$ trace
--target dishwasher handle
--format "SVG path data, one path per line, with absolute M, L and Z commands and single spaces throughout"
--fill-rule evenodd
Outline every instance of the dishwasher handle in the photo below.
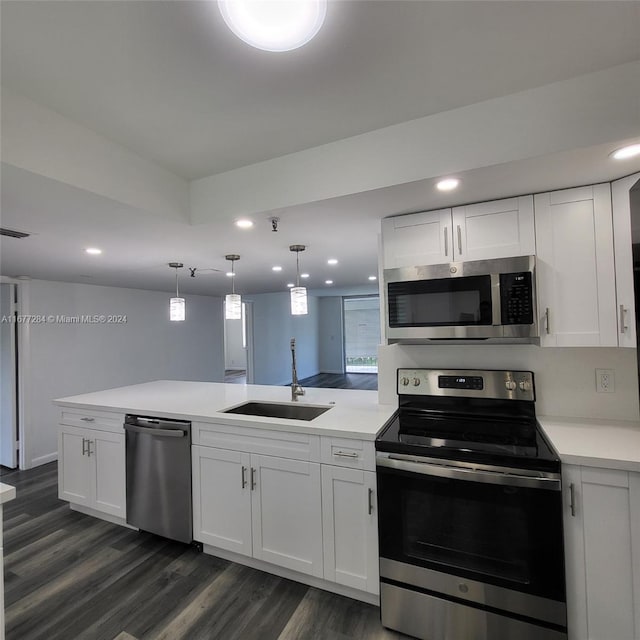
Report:
M 161 437 L 170 437 L 179 438 L 187 436 L 187 432 L 182 429 L 177 429 L 173 428 L 169 429 L 147 427 L 143 427 L 131 424 L 125 423 L 123 428 L 127 431 Z

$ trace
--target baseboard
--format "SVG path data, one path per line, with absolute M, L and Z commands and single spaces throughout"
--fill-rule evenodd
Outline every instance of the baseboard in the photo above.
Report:
M 86 515 L 105 520 L 114 524 L 120 525 L 131 529 L 138 530 L 137 528 L 126 523 L 125 519 L 102 512 L 86 506 L 70 503 L 69 505 L 72 510 L 82 513 Z
M 312 576 L 304 574 L 257 559 L 204 544 L 203 551 L 208 554 L 285 578 L 327 591 L 377 606 L 380 604 L 379 595 L 366 592 Z
M 58 456 L 57 452 L 49 454 L 32 459 L 29 468 L 40 466 L 57 460 Z
M 321 371 L 318 375 L 325 374 L 335 374 L 342 375 L 345 373 L 343 369 L 337 370 L 326 369 Z

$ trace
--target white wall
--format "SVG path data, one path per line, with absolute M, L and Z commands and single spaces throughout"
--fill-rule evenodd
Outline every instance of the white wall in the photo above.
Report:
M 77 324 L 54 322 L 28 325 L 29 349 L 25 356 L 28 369 L 25 381 L 26 406 L 25 425 L 26 466 L 38 465 L 56 459 L 58 410 L 51 402 L 54 398 L 160 379 L 223 381 L 224 374 L 222 299 L 213 297 L 186 296 L 186 322 L 172 324 L 167 317 L 170 293 L 35 280 L 28 283 L 25 304 L 20 311 L 35 315 L 72 316 L 85 314 L 126 315 L 126 324 Z
M 344 373 L 344 344 L 342 310 L 342 297 L 321 297 L 319 303 L 319 371 L 325 373 Z
M 530 370 L 535 373 L 536 399 L 536 414 L 553 416 L 639 420 L 637 359 L 635 349 L 609 348 L 541 348 L 534 345 L 391 345 L 379 347 L 379 399 L 381 403 L 397 404 L 396 387 L 396 369 L 400 367 L 505 369 Z M 615 393 L 595 393 L 595 368 L 606 368 L 615 370 Z
M 225 319 L 224 323 L 225 331 L 225 369 L 234 370 L 246 370 L 247 366 L 247 356 L 246 349 L 243 345 L 243 341 L 242 320 L 231 320 Z
M 290 312 L 290 297 L 288 292 L 268 294 L 259 294 L 248 297 L 253 303 L 254 349 L 254 384 L 286 385 L 291 383 L 291 364 L 290 341 L 292 337 L 296 337 L 296 351 L 298 378 L 302 379 L 319 373 L 318 344 L 319 305 L 316 297 L 308 296 L 308 314 L 304 316 L 292 316 Z

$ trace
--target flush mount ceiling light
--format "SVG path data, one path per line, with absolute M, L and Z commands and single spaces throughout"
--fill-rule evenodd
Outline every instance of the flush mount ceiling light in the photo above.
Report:
M 239 219 L 235 221 L 235 225 L 240 228 L 243 229 L 247 229 L 252 228 L 254 224 L 252 220 L 246 219 Z
M 377 279 L 377 277 L 375 276 L 370 276 L 369 275 L 368 280 L 372 281 L 376 281 Z
M 272 267 L 272 271 L 277 272 L 278 272 L 282 271 L 282 267 L 277 265 Z
M 98 248 L 92 247 L 90 247 L 85 249 L 85 253 L 92 255 L 98 255 L 102 254 L 102 250 Z
M 338 264 L 338 260 L 334 258 L 331 258 L 327 260 L 327 264 L 332 265 L 336 265 Z
M 439 181 L 436 185 L 436 188 L 441 191 L 449 191 L 453 190 L 459 186 L 459 180 L 455 178 L 448 178 Z
M 294 315 L 305 315 L 308 313 L 307 298 L 307 292 L 306 288 L 300 286 L 299 257 L 299 253 L 305 250 L 305 245 L 291 245 L 289 250 L 296 253 L 296 273 L 297 275 L 296 286 L 290 288 L 291 314 Z
M 178 283 L 178 269 L 183 268 L 183 263 L 171 262 L 168 266 L 176 270 L 176 296 L 170 299 L 170 321 L 184 321 L 186 316 L 186 310 L 185 299 L 179 296 Z
M 613 159 L 619 160 L 628 159 L 640 155 L 640 144 L 633 144 L 621 148 L 616 150 L 610 154 Z
M 327 7 L 327 0 L 219 0 L 218 5 L 224 21 L 235 35 L 248 44 L 256 48 L 272 52 L 284 52 L 299 48 L 311 40 L 318 32 L 324 23 Z
M 327 285 L 331 285 L 333 284 L 333 280 L 325 280 L 325 284 Z
M 225 319 L 241 319 L 242 305 L 241 295 L 235 293 L 235 277 L 232 281 L 232 293 L 225 296 Z M 235 276 L 234 266 L 234 262 L 240 259 L 240 256 L 236 254 L 227 254 L 224 259 L 231 261 L 231 270 L 227 275 L 231 274 L 231 277 Z

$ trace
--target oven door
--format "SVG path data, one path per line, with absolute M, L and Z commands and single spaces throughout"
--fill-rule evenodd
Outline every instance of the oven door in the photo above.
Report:
M 563 627 L 566 623 L 562 512 L 560 481 L 557 475 L 489 467 L 471 468 L 462 463 L 443 464 L 443 460 L 434 460 L 377 452 L 377 471 L 381 581 L 417 588 L 427 593 L 437 593 L 456 600 L 469 601 L 491 609 L 503 610 Z

